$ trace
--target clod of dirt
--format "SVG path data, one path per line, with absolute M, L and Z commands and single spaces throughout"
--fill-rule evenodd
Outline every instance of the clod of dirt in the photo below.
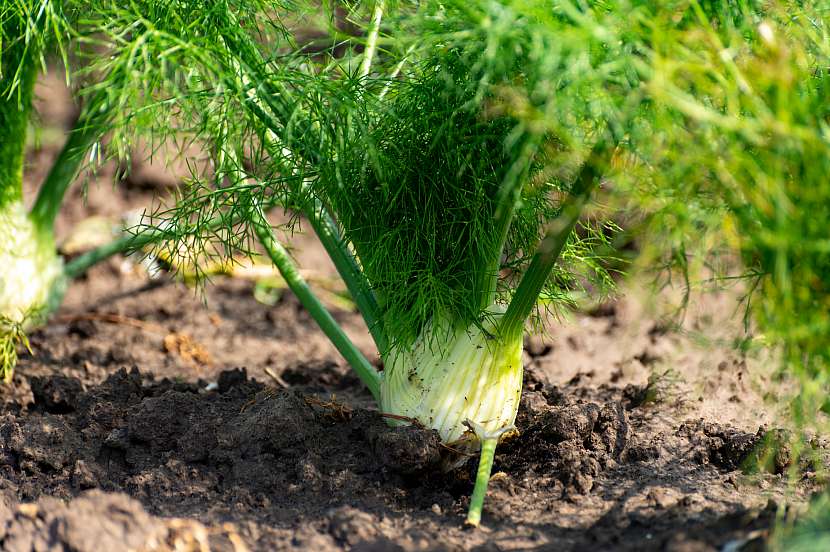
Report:
M 441 462 L 441 439 L 437 431 L 425 429 L 413 426 L 390 427 L 380 420 L 376 420 L 373 424 L 367 424 L 366 435 L 375 453 L 382 464 L 394 471 L 404 474 L 411 474 L 435 468 Z
M 60 417 L 50 414 L 29 416 L 21 421 L 9 414 L 0 418 L 0 452 L 3 464 L 17 467 L 26 472 L 33 473 L 58 471 L 70 464 L 74 454 L 80 447 L 81 441 L 77 433 Z
M 217 383 L 219 393 L 225 393 L 233 387 L 243 384 L 247 381 L 247 370 L 244 368 L 238 368 L 221 372 L 218 378 Z
M 55 414 L 64 414 L 74 411 L 77 407 L 77 399 L 82 390 L 82 384 L 76 379 L 57 375 L 45 378 L 35 377 L 31 378 L 30 383 L 36 408 L 41 408 L 47 412 Z
M 561 407 L 555 407 L 547 411 L 540 417 L 538 431 L 546 438 L 553 442 L 559 442 L 567 440 L 583 441 L 589 438 L 599 418 L 600 407 L 595 404 L 578 404 L 573 406 Z
M 592 445 L 592 450 L 604 450 L 613 460 L 620 460 L 629 445 L 632 432 L 625 409 L 620 401 L 615 403 L 603 405 L 593 431 L 592 438 L 600 440 Z
M 574 405 L 552 408 L 540 415 L 531 430 L 537 432 L 549 442 L 556 443 L 564 441 L 574 441 L 593 451 L 601 451 L 617 461 L 628 446 L 630 435 L 630 427 L 626 413 L 621 403 L 601 405 L 590 403 L 580 403 Z
M 4 511 L 2 530 L 2 549 L 10 552 L 51 551 L 95 552 L 103 550 L 132 550 L 156 548 L 165 532 L 164 526 L 145 512 L 140 503 L 121 493 L 110 493 L 95 490 L 86 492 L 68 503 L 49 497 L 43 497 L 37 503 L 20 504 L 10 515 Z
M 330 534 L 338 541 L 353 547 L 361 543 L 374 540 L 378 536 L 377 525 L 377 521 L 372 515 L 349 506 L 345 506 L 329 511 L 328 517 L 330 518 L 329 529 Z
M 739 469 L 753 452 L 763 437 L 763 430 L 756 433 L 748 433 L 729 426 L 699 420 L 682 424 L 678 432 L 687 435 L 694 447 L 693 459 L 702 464 L 710 464 L 727 471 Z
M 595 456 L 581 446 L 579 442 L 573 441 L 563 441 L 554 448 L 556 458 L 553 464 L 559 479 L 565 485 L 565 493 L 569 495 L 589 493 L 593 486 L 593 478 L 600 474 L 601 467 Z
M 142 378 L 137 368 L 133 367 L 129 372 L 123 368 L 113 373 L 99 386 L 78 398 L 78 411 L 94 417 L 95 421 L 99 421 L 96 406 L 104 404 L 116 405 L 133 404 L 143 397 Z
M 626 462 L 630 463 L 647 461 L 656 459 L 661 456 L 661 451 L 658 444 L 659 440 L 656 439 L 650 442 L 644 442 L 638 439 L 635 434 L 621 458 Z
M 258 396 L 255 403 L 241 412 L 234 418 L 217 427 L 217 441 L 220 448 L 229 451 L 239 450 L 244 455 L 260 454 L 264 452 L 278 452 L 290 450 L 292 446 L 313 438 L 316 428 L 314 412 L 298 393 L 287 391 L 272 396 L 264 395 Z
M 72 485 L 76 488 L 81 489 L 91 489 L 97 487 L 99 483 L 104 477 L 103 472 L 97 464 L 88 465 L 84 460 L 76 460 L 72 469 L 71 476 Z
M 152 455 L 157 455 L 162 452 L 171 450 L 176 446 L 178 437 L 194 424 L 195 419 L 202 414 L 197 412 L 200 407 L 198 397 L 190 393 L 184 393 L 173 391 L 168 391 L 161 396 L 147 398 L 131 409 L 127 416 L 128 433 L 131 439 L 149 444 Z
M 498 468 L 516 474 L 529 472 L 551 474 L 562 484 L 566 496 L 585 494 L 593 488 L 594 480 L 604 469 L 609 469 L 626 460 L 625 455 L 632 436 L 632 432 L 625 410 L 620 402 L 601 405 L 581 402 L 546 408 L 537 396 L 532 402 L 523 403 L 535 411 L 529 417 L 530 425 L 519 438 L 505 444 L 504 449 L 498 456 L 500 461 Z
M 525 421 L 545 413 L 550 407 L 548 400 L 542 393 L 538 391 L 525 389 L 521 396 L 519 413 L 517 417 L 518 420 Z

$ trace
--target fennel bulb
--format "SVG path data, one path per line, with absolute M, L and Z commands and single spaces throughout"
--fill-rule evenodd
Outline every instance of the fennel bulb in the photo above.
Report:
M 26 328 L 37 323 L 41 318 L 58 307 L 66 288 L 66 279 L 64 275 L 62 258 L 57 254 L 52 236 L 48 233 L 40 232 L 30 218 L 21 202 L 12 202 L 0 207 L 0 265 L 2 272 L 0 279 L 0 320 Z
M 395 347 L 384 359 L 386 367 L 381 381 L 380 404 L 384 413 L 417 420 L 426 427 L 436 429 L 445 443 L 458 441 L 466 431 L 473 428 L 479 439 L 487 438 L 513 426 L 519 405 L 522 386 L 523 368 L 522 361 L 523 339 L 521 333 L 514 337 L 496 336 L 496 326 L 502 312 L 486 318 L 480 325 L 472 324 L 468 328 L 453 329 L 449 322 L 442 321 L 428 325 L 411 348 Z

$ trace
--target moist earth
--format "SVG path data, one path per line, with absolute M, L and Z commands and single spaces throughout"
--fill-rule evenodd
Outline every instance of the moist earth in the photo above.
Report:
M 637 429 L 644 421 L 638 409 L 627 409 L 621 390 L 598 389 L 589 400 L 559 389 L 528 390 L 523 400 L 518 421 L 520 432 L 499 447 L 483 531 L 466 533 L 459 528 L 471 489 L 475 460 L 448 472 L 442 459 L 459 456 L 432 431 L 411 427 L 390 428 L 377 412 L 315 393 L 316 382 L 279 389 L 250 379 L 243 368 L 219 373 L 216 384 L 156 379 L 135 369 L 119 368 L 99 384 L 86 386 L 76 378 L 59 375 L 31 378 L 32 402 L 18 413 L 7 412 L 0 420 L 1 497 L 0 528 L 4 550 L 175 549 L 177 541 L 223 549 L 345 548 L 373 550 L 445 550 L 514 548 L 509 541 L 500 544 L 489 537 L 512 530 L 514 509 L 560 502 L 578 507 L 588 496 L 606 493 L 615 480 L 643 485 L 646 508 L 631 508 L 617 503 L 592 526 L 567 530 L 550 525 L 533 528 L 529 536 L 558 549 L 671 549 L 686 530 L 700 550 L 713 549 L 753 526 L 766 527 L 775 511 L 771 507 L 754 511 L 736 505 L 731 511 L 683 511 L 698 498 L 679 481 L 657 487 L 635 478 L 658 467 L 669 443 Z M 759 436 L 710 423 L 693 430 L 682 426 L 674 436 L 692 449 L 689 468 L 708 471 L 706 479 L 726 477 L 751 454 Z

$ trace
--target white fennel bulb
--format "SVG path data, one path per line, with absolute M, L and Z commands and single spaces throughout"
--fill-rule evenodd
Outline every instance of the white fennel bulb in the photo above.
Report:
M 42 316 L 58 307 L 66 287 L 62 259 L 56 252 L 52 236 L 38 231 L 21 203 L 13 202 L 0 208 L 0 318 L 12 323 L 27 326 L 37 323 Z
M 382 411 L 404 419 L 414 419 L 429 428 L 437 430 L 444 442 L 457 441 L 472 425 L 479 437 L 497 434 L 514 425 L 521 393 L 523 372 L 522 359 L 523 340 L 521 334 L 511 338 L 497 337 L 495 327 L 502 313 L 498 312 L 482 321 L 481 326 L 474 324 L 465 329 L 452 330 L 447 323 L 434 323 L 425 328 L 417 342 L 409 349 L 395 348 L 384 358 L 385 368 L 381 382 L 380 402 Z

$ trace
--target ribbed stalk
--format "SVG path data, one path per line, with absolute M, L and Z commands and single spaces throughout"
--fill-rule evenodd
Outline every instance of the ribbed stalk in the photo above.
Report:
M 21 41 L 10 46 L 4 44 L 4 50 L 0 56 L 0 64 L 2 79 L 0 79 L 0 208 L 22 200 L 22 185 L 23 169 L 28 123 L 32 107 L 33 92 L 38 70 L 36 59 Z M 3 29 L 6 36 L 16 36 L 15 29 Z
M 101 124 L 102 116 L 86 116 L 80 118 L 70 133 L 63 147 L 40 188 L 38 195 L 30 213 L 31 218 L 41 233 L 52 235 L 54 224 L 66 192 L 73 182 L 79 171 L 81 165 L 87 152 L 100 135 L 102 131 Z
M 493 226 L 499 238 L 498 244 L 481 275 L 484 285 L 479 289 L 482 300 L 481 307 L 483 308 L 495 301 L 502 258 L 515 212 L 521 200 L 522 189 L 527 180 L 531 160 L 538 146 L 539 139 L 535 136 L 527 137 L 521 147 L 521 154 L 518 161 L 514 162 L 503 180 L 496 198 Z
M 354 256 L 341 236 L 335 222 L 319 202 L 314 202 L 314 207 L 304 211 L 315 233 L 327 252 L 355 302 L 374 340 L 378 350 L 382 354 L 388 350 L 388 339 L 384 330 L 377 301 L 367 279 L 361 270 Z
M 285 248 L 274 237 L 272 229 L 261 209 L 256 207 L 253 226 L 259 240 L 291 290 L 333 344 L 350 365 L 372 394 L 376 401 L 379 400 L 381 376 L 348 337 L 314 294 L 300 274 Z
M 508 339 L 522 334 L 525 322 L 531 314 L 553 268 L 566 244 L 599 177 L 602 164 L 602 156 L 607 153 L 600 144 L 594 148 L 594 152 L 584 164 L 574 184 L 569 201 L 564 205 L 560 214 L 551 224 L 537 248 L 530 265 L 525 272 L 502 320 L 499 334 Z
M 385 0 L 376 0 L 375 6 L 373 11 L 372 22 L 369 29 L 367 43 L 365 48 L 363 60 L 361 64 L 360 73 L 361 78 L 365 78 L 369 75 L 377 46 L 379 35 L 381 22 L 385 6 Z

